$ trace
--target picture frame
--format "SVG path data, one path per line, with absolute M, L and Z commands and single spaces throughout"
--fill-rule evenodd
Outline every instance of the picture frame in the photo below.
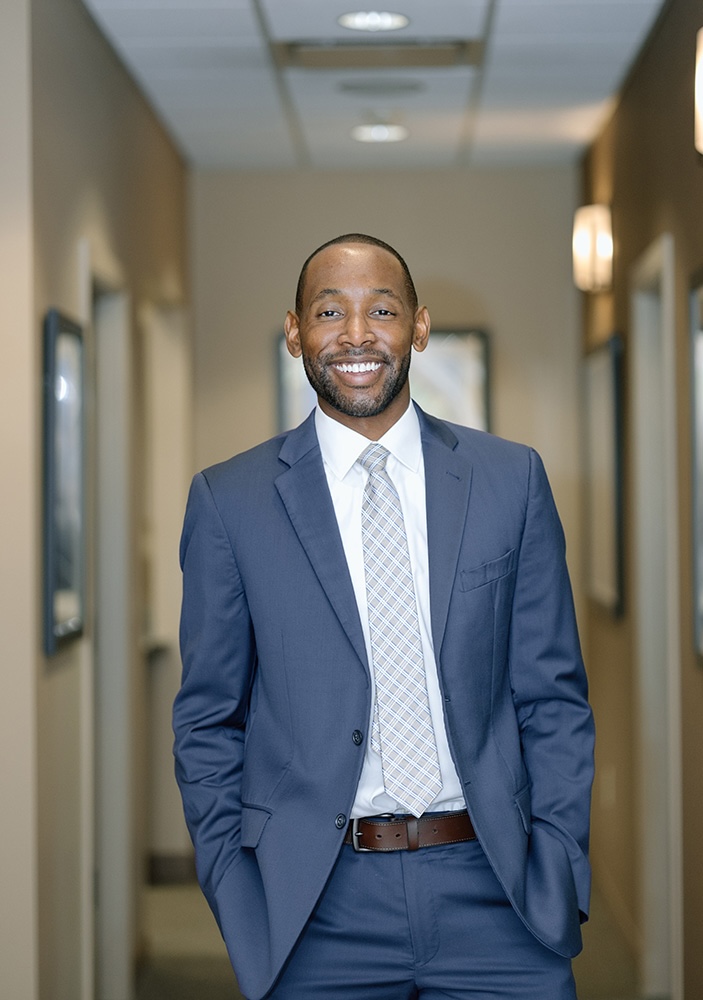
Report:
M 442 419 L 486 431 L 490 430 L 490 374 L 489 335 L 483 328 L 442 328 L 432 331 L 425 352 L 413 352 L 409 379 L 413 398 L 427 412 Z M 292 358 L 286 347 L 285 338 L 282 333 L 276 340 L 276 365 L 278 377 L 278 429 L 284 431 L 297 426 L 315 406 L 316 396 L 306 377 L 301 358 Z
M 694 642 L 699 658 L 703 658 L 703 272 L 699 272 L 693 279 L 690 296 L 691 403 L 692 436 L 692 497 L 694 564 L 693 597 L 694 629 Z
M 44 324 L 44 407 L 43 440 L 44 475 L 43 516 L 44 525 L 43 558 L 44 599 L 43 616 L 44 649 L 47 656 L 53 656 L 63 642 L 82 633 L 84 628 L 85 576 L 85 373 L 83 328 L 54 308 L 46 313 Z
M 623 512 L 623 404 L 622 391 L 623 341 L 621 335 L 613 334 L 607 341 L 587 354 L 583 366 L 585 425 L 586 514 L 587 530 L 586 570 L 588 596 L 615 616 L 622 615 L 624 607 Z

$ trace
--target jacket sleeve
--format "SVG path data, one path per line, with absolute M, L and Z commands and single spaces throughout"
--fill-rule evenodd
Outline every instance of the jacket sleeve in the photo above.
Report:
M 531 453 L 527 507 L 519 555 L 510 634 L 510 666 L 512 691 L 518 718 L 524 758 L 531 785 L 532 828 L 535 849 L 555 839 L 564 847 L 571 867 L 578 906 L 584 920 L 587 913 L 590 882 L 588 855 L 590 797 L 593 774 L 594 725 L 587 697 L 587 682 L 578 637 L 571 588 L 566 564 L 564 535 L 542 463 L 535 451 Z
M 187 505 L 180 552 L 183 581 L 183 596 L 180 637 L 183 666 L 182 684 L 174 705 L 176 776 L 182 795 L 187 825 L 195 845 L 199 882 L 216 916 L 215 890 L 226 870 L 238 859 L 241 819 L 241 783 L 248 701 L 256 662 L 256 651 L 248 607 L 232 546 L 204 474 L 198 474 L 193 480 Z

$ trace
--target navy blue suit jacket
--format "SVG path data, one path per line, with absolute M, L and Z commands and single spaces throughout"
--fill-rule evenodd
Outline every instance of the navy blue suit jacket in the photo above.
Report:
M 351 736 L 357 729 L 367 734 L 371 710 L 369 670 L 359 616 L 311 415 L 301 426 L 194 477 L 181 545 L 184 586 L 181 639 L 184 674 L 174 710 L 176 767 L 202 888 L 217 918 L 243 992 L 254 999 L 266 994 L 306 923 L 339 855 L 365 752 Z M 532 449 L 440 421 L 419 411 L 425 465 L 432 632 L 451 750 L 478 838 L 516 912 L 543 945 L 567 957 L 580 951 L 580 920 L 587 914 L 590 876 L 587 854 L 593 730 L 565 560 L 563 534 L 542 463 Z

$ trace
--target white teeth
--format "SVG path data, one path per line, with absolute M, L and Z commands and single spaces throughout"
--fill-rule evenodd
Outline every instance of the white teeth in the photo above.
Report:
M 379 363 L 366 362 L 368 363 L 339 364 L 335 366 L 342 372 L 349 373 L 358 373 L 374 371 L 378 370 L 381 366 Z

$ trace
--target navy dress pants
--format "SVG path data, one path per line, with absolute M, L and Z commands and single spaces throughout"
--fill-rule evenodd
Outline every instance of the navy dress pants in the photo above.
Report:
M 570 961 L 553 953 L 537 941 L 514 912 L 477 841 L 406 851 L 359 854 L 346 845 L 315 911 L 269 997 L 273 1000 L 501 1000 L 573 1000 L 576 996 Z

